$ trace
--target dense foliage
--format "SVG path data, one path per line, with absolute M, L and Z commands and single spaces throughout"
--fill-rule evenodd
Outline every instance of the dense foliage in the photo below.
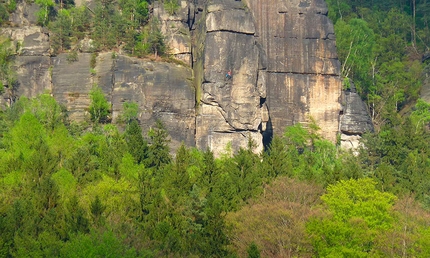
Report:
M 328 0 L 330 18 L 334 21 L 345 87 L 353 90 L 352 81 L 367 104 L 376 127 L 376 132 L 364 135 L 361 148 L 356 157 L 321 138 L 316 123 L 303 128 L 300 124 L 287 128 L 283 136 L 275 136 L 264 153 L 254 154 L 252 142 L 244 149 L 215 158 L 210 150 L 203 151 L 181 146 L 174 156 L 170 154 L 168 133 L 159 120 L 147 134 L 143 135 L 137 119 L 138 105 L 125 102 L 120 128 L 110 123 L 110 104 L 96 84 L 91 92 L 90 118 L 85 126 L 68 121 L 66 110 L 47 93 L 31 100 L 22 97 L 9 108 L 0 112 L 0 257 L 219 257 L 394 257 L 399 256 L 430 257 L 430 251 L 430 160 L 429 136 L 430 104 L 418 98 L 424 71 L 428 71 L 428 61 L 423 63 L 421 57 L 430 44 L 429 21 L 429 4 L 424 0 L 396 1 L 374 1 Z M 157 20 L 150 16 L 151 1 L 140 0 L 98 1 L 94 9 L 75 7 L 73 1 L 35 0 L 41 8 L 38 14 L 39 23 L 51 30 L 52 47 L 58 52 L 73 50 L 69 58 L 72 62 L 78 41 L 92 36 L 94 51 L 122 48 L 132 55 L 162 54 L 166 50 Z M 6 39 L 0 42 L 0 92 L 15 81 L 11 62 L 13 50 Z M 0 23 L 5 23 L 9 14 L 16 8 L 16 2 L 12 0 L 0 4 Z M 180 8 L 175 0 L 165 0 L 163 5 L 171 15 Z
M 423 71 L 425 64 L 421 64 L 423 54 L 430 51 L 430 31 L 429 22 L 430 4 L 425 0 L 354 1 L 350 0 L 327 0 L 329 8 L 329 16 L 335 24 L 336 40 L 339 58 L 342 63 L 342 74 L 345 79 L 345 88 L 349 88 L 352 80 L 355 84 L 357 90 L 367 102 L 370 111 L 374 122 L 378 130 L 383 128 L 396 113 L 417 100 L 421 84 L 424 76 Z
M 216 160 L 210 150 L 200 151 L 182 146 L 171 157 L 169 146 L 169 137 L 162 123 L 158 121 L 144 137 L 135 116 L 135 105 L 129 102 L 123 106 L 127 117 L 124 132 L 105 120 L 92 119 L 91 127 L 82 127 L 68 121 L 66 112 L 48 93 L 31 100 L 22 98 L 10 108 L 1 113 L 0 136 L 0 252 L 2 256 L 61 257 L 113 256 L 118 257 L 152 257 L 165 256 L 182 257 L 271 256 L 291 255 L 308 256 L 327 256 L 342 253 L 346 256 L 387 255 L 402 252 L 423 256 L 429 255 L 430 233 L 425 227 L 430 221 L 430 214 L 420 208 L 409 196 L 415 196 L 426 201 L 428 176 L 427 167 L 419 165 L 429 159 L 412 151 L 398 169 L 405 167 L 412 178 L 396 181 L 395 175 L 381 170 L 391 165 L 385 158 L 398 156 L 377 157 L 362 153 L 357 157 L 341 152 L 336 146 L 320 137 L 316 124 L 306 129 L 299 125 L 287 128 L 283 137 L 275 137 L 266 153 L 253 154 L 254 143 L 232 155 L 227 154 Z M 422 121 L 430 116 L 417 111 L 413 129 L 427 136 Z M 105 108 L 105 99 L 101 94 L 91 104 Z M 393 236 L 397 237 L 390 247 L 385 245 Z M 408 207 L 395 209 L 404 202 L 408 202 Z M 400 194 L 400 202 L 392 193 Z M 416 214 L 422 214 L 421 218 L 412 218 Z M 427 153 L 426 145 L 420 150 Z M 384 144 L 377 144 L 378 148 L 384 148 Z M 408 246 L 400 246 L 406 240 Z M 408 227 L 405 232 L 401 224 Z
M 90 44 L 90 51 L 100 51 L 121 48 L 126 52 L 132 55 L 141 56 L 152 54 L 156 56 L 165 54 L 166 50 L 164 43 L 164 38 L 160 31 L 160 25 L 156 19 L 150 16 L 150 1 L 144 0 L 122 0 L 118 1 L 104 0 L 96 0 L 95 5 L 76 7 L 73 1 L 36 0 L 35 3 L 39 5 L 40 9 L 37 14 L 39 25 L 47 27 L 50 31 L 50 36 L 51 46 L 55 53 L 60 53 L 66 51 L 76 51 L 81 49 L 80 41 L 86 39 L 91 39 Z M 179 6 L 176 1 L 167 1 L 165 4 L 169 12 L 175 12 Z M 1 8 L 0 10 L 0 23 L 1 21 Z

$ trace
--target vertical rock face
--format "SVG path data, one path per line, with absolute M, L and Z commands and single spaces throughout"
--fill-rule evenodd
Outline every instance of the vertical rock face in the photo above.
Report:
M 52 93 L 56 100 L 65 106 L 69 112 L 69 116 L 72 120 L 79 121 L 84 121 L 86 117 L 89 118 L 87 110 L 90 104 L 89 93 L 92 87 L 92 81 L 90 71 L 90 62 L 91 54 L 87 53 L 78 54 L 78 60 L 71 62 L 67 60 L 67 54 L 61 54 L 52 58 L 52 64 L 53 68 L 52 77 Z
M 340 118 L 341 147 L 344 149 L 350 149 L 354 150 L 358 148 L 360 143 L 361 135 L 367 132 L 373 132 L 374 130 L 372 120 L 368 113 L 367 107 L 357 92 L 355 86 L 351 80 L 350 84 L 351 84 L 350 90 L 343 92 L 342 97 L 342 101 L 344 108 Z
M 181 142 L 188 146 L 195 146 L 194 134 L 195 130 L 195 97 L 194 90 L 191 79 L 192 73 L 191 69 L 178 65 L 166 63 L 156 63 L 123 56 L 118 56 L 115 61 L 112 90 L 110 92 L 114 121 L 122 111 L 122 106 L 124 101 L 133 101 L 139 104 L 139 113 L 138 118 L 145 133 L 159 119 L 165 126 L 171 138 L 171 147 L 174 151 L 180 146 Z
M 191 37 L 189 27 L 190 23 L 194 18 L 194 4 L 185 0 L 179 0 L 180 5 L 179 9 L 176 13 L 176 15 L 170 15 L 164 8 L 163 3 L 159 2 L 155 2 L 153 12 L 160 22 L 161 27 L 161 31 L 165 37 L 166 44 L 169 46 L 169 53 L 177 59 L 182 61 L 186 64 L 192 66 Z
M 139 106 L 138 119 L 145 133 L 159 118 L 166 127 L 172 140 L 172 149 L 176 150 L 182 142 L 189 146 L 194 146 L 195 116 L 194 108 L 195 98 L 191 80 L 192 76 L 191 69 L 173 64 L 152 62 L 121 55 L 114 56 L 110 53 L 102 53 L 97 56 L 93 74 L 91 74 L 90 60 L 92 54 L 86 53 L 78 54 L 78 61 L 68 62 L 66 53 L 52 58 L 53 71 L 52 76 L 52 93 L 54 97 L 68 108 L 70 118 L 76 121 L 82 121 L 89 118 L 88 109 L 90 102 L 89 93 L 95 83 L 100 87 L 111 104 L 111 119 L 116 122 L 123 110 L 123 103 L 129 101 L 136 102 Z
M 21 96 L 34 97 L 42 93 L 46 90 L 51 91 L 50 70 L 50 61 L 49 52 L 50 48 L 49 41 L 49 37 L 39 26 L 25 26 L 21 27 L 2 28 L 2 35 L 11 39 L 19 55 L 15 57 L 15 63 L 17 78 L 17 84 L 14 91 L 16 95 Z
M 203 17 L 198 22 L 198 27 L 194 33 L 195 39 L 194 51 L 196 58 L 194 68 L 196 80 L 197 96 L 196 142 L 198 147 L 203 149 L 209 147 L 217 155 L 223 152 L 229 143 L 234 151 L 241 147 L 245 147 L 250 137 L 257 145 L 256 151 L 262 150 L 262 136 L 260 130 L 262 122 L 262 105 L 261 101 L 262 95 L 257 85 L 258 75 L 259 51 L 255 37 L 255 26 L 251 15 L 240 1 L 215 0 L 205 3 Z M 231 77 L 226 76 L 230 70 Z
M 15 95 L 32 97 L 47 90 L 60 102 L 68 108 L 72 119 L 79 120 L 88 119 L 89 93 L 94 83 L 99 85 L 112 105 L 112 121 L 118 121 L 124 101 L 136 101 L 139 106 L 139 121 L 146 132 L 157 118 L 165 124 L 172 138 L 174 150 L 181 142 L 204 149 L 208 147 L 218 156 L 230 144 L 233 151 L 246 146 L 251 138 L 257 145 L 256 151 L 262 151 L 265 140 L 270 140 L 273 133 L 281 134 L 285 127 L 299 122 L 306 124 L 313 118 L 320 127 L 324 137 L 334 141 L 339 128 L 344 134 L 352 135 L 353 128 L 369 121 L 355 114 L 364 111 L 357 103 L 358 97 L 351 93 L 344 95 L 345 109 L 339 125 L 341 86 L 339 62 L 337 58 L 333 25 L 327 17 L 327 9 L 324 0 L 179 0 L 180 8 L 171 16 L 160 1 L 153 1 L 153 15 L 158 18 L 171 54 L 185 63 L 185 67 L 170 63 L 154 62 L 108 53 L 101 53 L 96 57 L 96 67 L 90 67 L 91 53 L 78 53 L 78 61 L 68 62 L 67 53 L 52 57 L 50 51 L 49 34 L 39 27 L 34 26 L 35 18 L 31 11 L 38 10 L 36 5 L 22 3 L 11 19 L 12 27 L 4 29 L 2 33 L 13 39 L 18 49 L 16 61 L 18 84 Z M 231 70 L 231 79 L 225 76 Z M 83 46 L 80 51 L 85 52 Z
M 327 9 L 324 0 L 246 0 L 255 20 L 256 28 L 256 35 L 264 56 L 260 72 L 267 73 L 265 80 L 267 91 L 267 105 L 269 110 L 272 128 L 275 133 L 281 133 L 286 126 L 299 122 L 306 124 L 311 116 L 321 128 L 323 136 L 334 141 L 338 130 L 340 106 L 339 99 L 341 91 L 340 64 L 337 58 L 333 25 L 327 16 Z

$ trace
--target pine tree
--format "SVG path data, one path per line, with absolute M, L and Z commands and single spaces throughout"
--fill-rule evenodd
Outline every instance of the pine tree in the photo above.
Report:
M 260 258 L 261 256 L 260 257 L 260 252 L 257 245 L 256 246 L 255 242 L 252 242 L 249 247 L 247 251 L 248 255 L 248 258 Z
M 94 201 L 91 202 L 90 208 L 93 221 L 93 223 L 97 226 L 101 226 L 103 223 L 103 214 L 106 208 L 106 207 L 101 201 L 98 195 L 96 195 Z
M 170 163 L 171 161 L 169 145 L 170 140 L 168 138 L 168 134 L 164 126 L 160 120 L 157 120 L 156 123 L 155 128 L 151 129 L 148 133 L 150 140 L 150 144 L 148 150 L 148 158 L 145 163 L 147 167 L 154 167 L 158 169 Z
M 128 152 L 134 157 L 135 161 L 139 164 L 143 162 L 147 157 L 148 148 L 147 143 L 144 139 L 142 135 L 142 132 L 137 120 L 133 120 L 127 125 L 126 130 L 124 136 L 127 144 Z
M 50 24 L 50 29 L 52 33 L 50 37 L 52 47 L 57 53 L 70 48 L 71 41 L 72 27 L 70 12 L 65 9 L 63 9 L 58 12 L 56 20 Z

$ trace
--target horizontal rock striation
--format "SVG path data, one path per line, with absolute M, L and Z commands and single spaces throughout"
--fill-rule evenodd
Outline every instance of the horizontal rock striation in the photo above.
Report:
M 290 1 L 278 0 L 246 0 L 255 20 L 257 41 L 261 45 L 264 58 L 261 70 L 267 73 L 266 83 L 267 87 L 267 104 L 270 114 L 272 129 L 275 133 L 280 133 L 288 126 L 299 122 L 306 124 L 311 116 L 321 128 L 322 135 L 331 140 L 335 140 L 338 129 L 340 107 L 339 100 L 341 92 L 340 64 L 337 58 L 333 25 L 327 16 L 327 9 L 324 0 L 294 0 Z
M 299 122 L 305 125 L 314 119 L 321 129 L 322 135 L 334 142 L 339 131 L 346 142 L 372 127 L 370 119 L 366 115 L 366 108 L 355 92 L 346 92 L 341 100 L 340 64 L 337 58 L 333 25 L 327 17 L 327 9 L 324 0 L 178 0 L 179 7 L 174 14 L 169 14 L 161 1 L 153 1 L 152 6 L 152 15 L 157 18 L 170 54 L 181 61 L 183 65 L 132 58 L 118 53 L 100 53 L 96 56 L 90 52 L 93 42 L 88 36 L 76 47 L 79 52 L 76 60 L 66 53 L 52 56 L 49 40 L 49 32 L 35 25 L 37 5 L 19 2 L 16 13 L 10 17 L 11 27 L 2 29 L 2 33 L 13 40 L 17 53 L 15 64 L 18 84 L 13 93 L 5 92 L 1 104 L 20 96 L 32 97 L 47 91 L 68 108 L 72 120 L 82 121 L 89 119 L 88 108 L 90 104 L 89 92 L 95 83 L 100 87 L 112 106 L 111 120 L 118 123 L 124 102 L 133 101 L 139 104 L 139 121 L 145 133 L 158 118 L 164 123 L 172 139 L 173 151 L 183 142 L 189 146 L 196 146 L 201 149 L 210 148 L 217 156 L 229 149 L 233 151 L 247 147 L 249 140 L 253 140 L 256 145 L 255 151 L 260 152 L 270 141 L 273 134 L 281 134 L 285 127 Z M 83 1 L 77 4 L 93 4 L 93 0 Z M 340 117 L 341 109 L 340 101 L 345 106 Z M 231 76 L 225 77 L 229 71 Z
M 198 26 L 194 33 L 195 41 L 194 51 L 198 60 L 194 66 L 196 78 L 197 98 L 196 141 L 197 147 L 204 149 L 208 146 L 217 156 L 224 151 L 229 143 L 234 151 L 241 147 L 246 148 L 248 142 L 251 138 L 257 145 L 255 152 L 263 149 L 261 129 L 262 125 L 262 112 L 264 112 L 262 100 L 263 95 L 260 91 L 257 83 L 258 79 L 259 51 L 255 37 L 255 26 L 251 15 L 240 1 L 215 0 L 206 3 L 202 1 L 204 5 L 204 13 L 198 22 Z M 230 70 L 231 77 L 226 76 Z

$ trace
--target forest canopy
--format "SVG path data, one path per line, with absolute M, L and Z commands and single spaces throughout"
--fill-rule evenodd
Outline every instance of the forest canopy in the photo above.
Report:
M 215 158 L 211 150 L 199 150 L 182 145 L 172 156 L 169 146 L 169 136 L 162 122 L 157 121 L 148 133 L 143 134 L 137 116 L 137 103 L 125 102 L 120 125 L 110 122 L 110 104 L 96 84 L 90 94 L 89 120 L 82 124 L 69 121 L 66 109 L 46 93 L 33 99 L 21 98 L 10 107 L 0 112 L 0 257 L 7 257 L 161 257 L 334 257 L 405 256 L 430 257 L 430 153 L 429 140 L 430 104 L 419 98 L 424 79 L 430 70 L 429 61 L 422 58 L 429 51 L 430 39 L 429 24 L 430 6 L 426 0 L 378 1 L 327 0 L 329 15 L 335 25 L 336 39 L 345 90 L 353 90 L 352 85 L 366 102 L 376 130 L 363 136 L 361 148 L 355 154 L 342 150 L 336 145 L 320 137 L 317 124 L 305 127 L 299 124 L 286 128 L 283 135 L 275 136 L 264 153 L 254 153 L 252 141 L 236 153 Z M 151 1 L 140 0 L 98 1 L 94 8 L 76 7 L 72 1 L 35 0 L 41 8 L 37 15 L 39 24 L 50 30 L 53 49 L 56 53 L 74 51 L 76 43 L 91 34 L 94 41 L 94 52 L 123 48 L 129 54 L 141 57 L 148 54 L 162 55 L 166 50 L 158 22 L 150 13 Z M 8 40 L 0 40 L 0 79 L 10 85 L 16 80 L 10 64 L 12 53 Z M 16 2 L 12 0 L 0 4 L 0 23 L 6 23 L 9 15 L 16 7 Z M 163 3 L 170 14 L 175 14 L 179 5 L 175 0 L 167 0 Z

